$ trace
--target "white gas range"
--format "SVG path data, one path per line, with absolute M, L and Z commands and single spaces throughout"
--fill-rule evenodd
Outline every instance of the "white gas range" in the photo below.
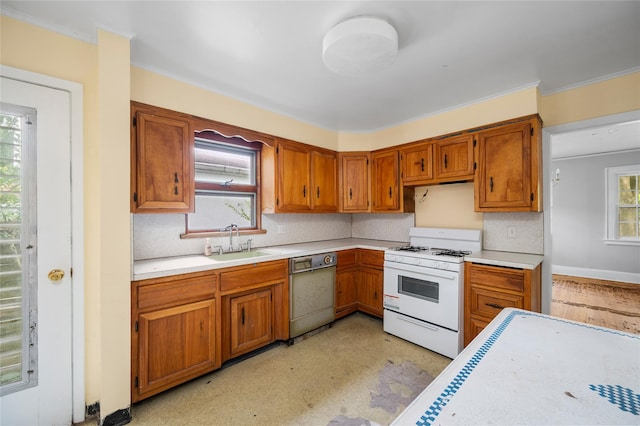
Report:
M 463 348 L 463 308 L 464 256 L 481 249 L 481 230 L 412 227 L 410 231 L 410 246 L 392 248 L 385 251 L 384 274 L 384 331 L 454 359 Z

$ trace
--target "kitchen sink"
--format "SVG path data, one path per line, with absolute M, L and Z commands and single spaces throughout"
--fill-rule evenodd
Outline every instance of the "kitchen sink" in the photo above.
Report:
M 264 256 L 271 255 L 275 253 L 268 251 L 254 250 L 256 251 L 242 252 L 235 252 L 219 254 L 211 255 L 210 258 L 217 261 L 226 261 L 233 260 L 246 259 Z

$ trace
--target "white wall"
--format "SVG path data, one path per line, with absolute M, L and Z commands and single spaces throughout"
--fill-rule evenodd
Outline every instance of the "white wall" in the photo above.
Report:
M 618 245 L 605 244 L 605 214 L 606 210 L 605 189 L 605 168 L 640 163 L 640 150 L 630 152 L 572 158 L 573 159 L 551 160 L 551 170 L 560 169 L 560 180 L 552 187 L 551 202 L 551 237 L 553 248 L 553 273 L 557 273 L 631 282 L 640 282 L 640 246 Z

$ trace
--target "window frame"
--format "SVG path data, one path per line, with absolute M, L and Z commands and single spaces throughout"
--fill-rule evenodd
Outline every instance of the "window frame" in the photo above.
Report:
M 259 141 L 250 141 L 240 136 L 226 136 L 221 133 L 214 130 L 195 131 L 194 150 L 197 139 L 207 141 L 213 144 L 217 144 L 222 147 L 226 145 L 233 149 L 252 151 L 254 155 L 255 181 L 254 185 L 240 184 L 236 184 L 232 182 L 224 184 L 209 182 L 197 181 L 195 177 L 195 159 L 194 162 L 194 188 L 195 196 L 201 195 L 211 192 L 218 194 L 228 193 L 229 195 L 246 194 L 255 194 L 254 211 L 255 221 L 254 226 L 239 228 L 238 232 L 243 235 L 265 233 L 266 231 L 262 230 L 261 211 L 261 153 L 263 142 Z M 220 229 L 198 230 L 189 230 L 189 214 L 185 214 L 185 234 L 181 235 L 181 238 L 189 238 L 212 237 L 227 235 L 229 231 L 223 231 Z
M 640 245 L 640 236 L 633 238 L 624 237 L 620 238 L 618 235 L 618 225 L 619 221 L 618 210 L 619 206 L 618 201 L 618 181 L 620 176 L 631 175 L 640 176 L 640 164 L 633 164 L 622 166 L 614 166 L 605 168 L 605 190 L 606 194 L 605 198 L 606 202 L 605 218 L 605 243 L 612 245 Z M 637 226 L 640 226 L 640 220 L 637 219 Z M 637 186 L 640 182 L 635 182 Z M 640 191 L 637 187 L 636 191 Z

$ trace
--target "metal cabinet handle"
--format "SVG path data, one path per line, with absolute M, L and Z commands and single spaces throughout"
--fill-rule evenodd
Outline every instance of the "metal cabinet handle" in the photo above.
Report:
M 493 183 L 493 178 L 491 175 L 490 180 L 490 192 L 493 192 L 494 182 Z
M 503 309 L 506 308 L 497 304 L 489 303 L 485 303 L 486 306 L 492 307 L 498 309 Z
M 176 171 L 174 174 L 174 181 L 175 183 L 179 183 L 178 175 Z
M 349 188 L 349 199 L 352 199 L 352 188 Z
M 447 158 L 447 154 L 445 154 L 444 157 L 444 167 L 446 170 L 448 163 Z
M 303 197 L 306 198 L 306 185 L 303 185 Z
M 245 323 L 245 311 L 244 306 L 241 311 L 241 320 L 243 326 Z
M 389 190 L 389 197 L 391 200 L 392 196 L 392 188 L 390 185 Z
M 320 189 L 321 188 L 317 187 L 317 198 L 320 198 Z

